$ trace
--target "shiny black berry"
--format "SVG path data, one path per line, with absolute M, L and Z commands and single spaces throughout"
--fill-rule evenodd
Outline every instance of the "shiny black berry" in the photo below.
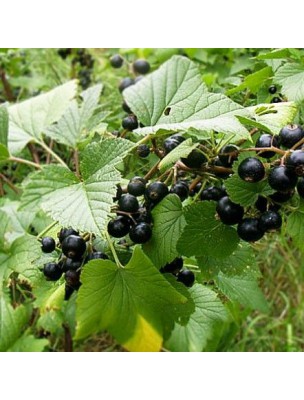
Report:
M 119 88 L 118 86 L 120 92 L 122 93 L 125 89 L 131 86 L 136 82 L 133 81 L 135 80 L 129 77 L 124 78 L 121 82 L 120 81 Z
M 118 216 L 118 217 L 114 219 L 109 221 L 107 228 L 109 234 L 115 238 L 119 238 L 123 237 L 129 233 L 130 229 L 130 220 L 128 217 L 124 216 Z
M 74 235 L 70 235 L 63 240 L 62 245 L 62 249 L 63 253 L 65 256 L 74 260 L 80 259 L 84 253 L 86 249 L 86 243 L 82 237 Z
M 236 145 L 232 144 L 228 144 L 224 146 L 223 146 L 220 151 L 218 155 L 218 157 L 220 160 L 223 166 L 227 167 L 231 167 L 233 163 L 238 157 L 239 152 L 239 148 Z
M 172 135 L 171 134 L 170 138 L 175 140 L 179 142 L 179 143 L 183 143 L 181 142 L 185 141 L 185 139 L 181 134 L 177 133 Z
M 231 174 L 231 173 L 224 170 L 227 168 L 221 161 L 218 157 L 214 159 L 213 165 L 216 167 L 221 167 L 213 171 L 214 175 L 222 179 L 227 179 Z M 220 170 L 223 169 L 222 171 Z
M 146 200 L 151 202 L 155 204 L 161 201 L 169 192 L 168 187 L 162 182 L 152 182 L 147 188 L 145 192 L 145 196 Z
M 214 186 L 210 186 L 202 191 L 200 197 L 201 200 L 213 201 L 217 201 L 221 199 L 222 197 L 227 196 L 227 194 L 225 190 L 223 188 Z
M 166 264 L 165 266 L 160 269 L 160 272 L 164 273 L 168 273 L 177 274 L 180 272 L 183 267 L 183 260 L 181 257 L 177 257 L 171 262 Z
M 265 212 L 267 210 L 268 204 L 267 198 L 263 197 L 264 196 L 259 195 L 257 201 L 255 203 L 255 208 L 261 212 Z
M 280 140 L 282 145 L 288 148 L 290 148 L 296 145 L 304 136 L 304 131 L 300 125 L 292 124 L 294 125 L 288 125 L 282 128 L 279 134 Z
M 247 182 L 252 183 L 258 182 L 262 180 L 264 178 L 265 174 L 265 169 L 263 163 L 258 159 L 253 157 L 249 157 L 249 158 L 244 159 L 240 164 L 238 168 L 238 173 L 241 179 Z
M 271 103 L 278 103 L 282 102 L 282 99 L 281 98 L 276 96 L 277 97 L 273 97 L 271 101 Z
M 122 104 L 122 107 L 125 112 L 129 114 L 133 113 L 132 112 L 130 108 L 126 102 L 125 100 Z
M 124 60 L 123 59 L 119 54 L 117 54 L 113 55 L 110 59 L 110 63 L 113 68 L 121 68 L 123 64 Z
M 259 220 L 258 227 L 261 231 L 266 232 L 270 232 L 279 229 L 282 225 L 282 218 L 279 213 L 275 211 L 270 210 L 265 212 L 261 215 Z
M 134 217 L 137 223 L 141 222 L 145 222 L 149 224 L 150 224 L 153 222 L 153 218 L 152 217 L 151 212 L 149 212 L 146 208 L 142 207 L 140 209 L 139 207 L 138 213 Z
M 264 148 L 273 147 L 271 146 L 278 148 L 279 146 L 279 141 L 277 136 L 275 136 L 268 134 L 262 134 L 259 138 L 256 143 L 256 147 L 259 148 Z M 258 155 L 263 158 L 267 159 L 273 157 L 276 153 L 272 151 L 258 151 Z
M 171 186 L 170 193 L 173 193 L 179 196 L 180 200 L 183 201 L 187 198 L 189 194 L 189 190 L 188 185 L 182 182 L 177 182 L 177 183 Z
M 145 144 L 142 144 L 138 146 L 136 151 L 137 151 L 138 156 L 142 158 L 145 158 L 149 156 L 150 152 L 150 148 Z
M 288 191 L 292 189 L 296 186 L 297 182 L 297 177 L 294 172 L 290 170 L 285 166 L 277 166 L 279 167 L 274 167 L 270 172 L 268 179 L 269 184 L 274 190 L 283 192 Z
M 127 189 L 128 193 L 134 196 L 140 196 L 144 194 L 145 193 L 146 185 L 146 181 L 144 178 L 140 177 L 133 177 L 128 184 Z
M 41 242 L 41 248 L 44 253 L 50 253 L 55 250 L 56 245 L 55 240 L 51 237 L 44 237 Z
M 138 121 L 136 116 L 132 114 L 130 114 L 122 120 L 122 127 L 127 130 L 131 131 L 138 128 Z
M 182 283 L 186 286 L 189 287 L 193 286 L 195 280 L 195 276 L 193 272 L 189 270 L 184 270 L 180 272 L 179 272 L 177 276 L 177 280 Z
M 107 254 L 100 252 L 97 251 L 93 252 L 87 255 L 86 260 L 85 258 L 85 263 L 86 263 L 92 260 L 101 259 L 106 260 L 110 258 L 106 255 Z
M 143 75 L 148 73 L 150 70 L 150 65 L 146 60 L 142 59 L 137 59 L 137 60 L 133 62 L 133 69 L 136 73 L 143 74 Z
M 216 210 L 222 222 L 227 225 L 233 225 L 241 221 L 243 217 L 244 213 L 244 211 L 243 207 L 238 204 L 232 202 L 228 197 L 229 196 L 224 196 L 226 197 L 223 197 L 219 200 L 217 205 Z
M 121 211 L 123 211 L 129 213 L 133 213 L 137 212 L 139 208 L 139 204 L 137 198 L 134 196 L 130 194 L 123 194 L 119 200 L 118 203 L 120 212 Z
M 287 168 L 288 168 L 293 171 L 298 176 L 304 176 L 304 151 L 302 150 L 296 150 L 292 152 L 288 158 L 286 164 Z
M 254 242 L 262 238 L 264 234 L 264 232 L 263 231 L 259 229 L 259 219 L 257 218 L 245 218 L 245 219 L 241 221 L 238 225 L 237 230 L 239 237 L 243 240 L 249 242 Z
M 170 137 L 164 141 L 163 146 L 165 153 L 167 154 L 177 147 L 180 143 L 179 141 Z
M 65 238 L 71 235 L 75 235 L 78 236 L 79 234 L 79 232 L 74 230 L 73 228 L 62 228 L 58 234 L 59 242 L 62 243 Z
M 130 238 L 134 243 L 141 244 L 145 243 L 150 239 L 152 235 L 152 231 L 151 227 L 148 223 L 142 222 L 141 222 L 136 225 L 132 227 L 129 233 Z
M 302 177 L 298 180 L 297 189 L 298 193 L 301 198 L 304 198 L 304 178 Z
M 182 158 L 181 160 L 187 167 L 191 168 L 195 168 L 199 169 L 203 163 L 205 163 L 207 160 L 206 156 L 200 151 L 196 149 L 194 149 L 186 158 Z
M 277 203 L 284 203 L 290 200 L 293 196 L 295 192 L 293 189 L 292 190 L 283 192 L 278 191 L 269 196 L 271 199 L 272 200 Z
M 63 271 L 72 270 L 77 270 L 81 267 L 82 263 L 82 259 L 78 260 L 74 260 L 69 258 L 67 258 L 64 263 L 63 266 Z
M 71 296 L 75 290 L 75 289 L 70 286 L 66 284 L 65 285 L 65 292 L 64 299 L 65 301 L 69 300 Z
M 47 263 L 44 265 L 43 272 L 44 274 L 47 279 L 48 280 L 53 281 L 57 281 L 61 276 L 63 271 L 57 263 Z
M 113 201 L 116 201 L 120 199 L 123 193 L 123 191 L 121 185 L 118 184 L 117 187 L 116 194 L 114 198 L 113 197 Z
M 80 271 L 70 270 L 68 270 L 65 274 L 65 278 L 66 284 L 76 290 L 81 286 L 80 277 Z
M 271 94 L 275 94 L 277 91 L 277 87 L 275 85 L 271 85 L 268 89 L 269 93 Z

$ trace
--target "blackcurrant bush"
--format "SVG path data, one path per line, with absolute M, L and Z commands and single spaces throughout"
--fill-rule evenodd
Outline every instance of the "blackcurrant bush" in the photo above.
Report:
M 138 121 L 136 116 L 132 114 L 130 114 L 122 120 L 122 127 L 127 130 L 131 131 L 138 128 Z
M 279 192 L 281 191 L 276 192 L 269 196 L 271 199 L 272 200 L 277 203 L 284 203 L 290 200 L 293 196 L 295 192 L 294 190 L 290 190 L 290 191 Z
M 44 265 L 43 272 L 44 274 L 47 279 L 48 280 L 53 281 L 57 281 L 61 276 L 63 271 L 57 263 L 47 263 Z
M 117 54 L 113 55 L 110 59 L 110 63 L 113 68 L 118 68 L 122 67 L 124 61 L 122 57 L 120 56 L 122 55 Z
M 84 253 L 86 249 L 86 243 L 82 237 L 74 235 L 70 235 L 63 240 L 62 245 L 62 249 L 63 253 L 65 256 L 74 260 L 80 259 Z
M 270 186 L 277 191 L 281 191 L 283 192 L 288 191 L 292 189 L 296 186 L 297 182 L 297 177 L 294 172 L 290 170 L 285 166 L 278 166 L 276 167 L 275 167 L 271 170 L 269 175 L 268 180 Z
M 262 134 L 259 138 L 256 143 L 256 147 L 259 148 L 264 148 L 273 147 L 271 146 L 278 148 L 279 146 L 279 141 L 277 136 L 275 136 L 268 134 Z M 272 151 L 258 151 L 260 157 L 267 159 L 273 157 L 276 153 Z
M 273 97 L 271 101 L 271 103 L 278 103 L 282 102 L 282 99 L 281 98 L 276 96 L 277 97 Z
M 187 185 L 181 182 L 177 182 L 177 183 L 171 186 L 170 193 L 173 193 L 179 196 L 180 200 L 183 201 L 188 197 L 189 193 L 189 189 Z
M 182 158 L 181 160 L 187 167 L 192 168 L 200 168 L 202 164 L 206 162 L 207 160 L 206 156 L 200 151 L 196 149 L 194 149 L 186 158 Z
M 163 146 L 165 153 L 167 154 L 177 147 L 180 143 L 179 141 L 170 137 L 164 141 Z
M 182 283 L 186 286 L 189 287 L 193 286 L 195 280 L 195 276 L 193 272 L 189 270 L 183 270 L 179 272 L 177 276 L 177 280 Z
M 127 189 L 128 193 L 134 196 L 140 196 L 144 194 L 145 193 L 146 185 L 146 181 L 144 178 L 140 177 L 133 177 L 128 184 Z
M 100 252 L 97 251 L 93 252 L 87 255 L 86 260 L 85 258 L 85 263 L 86 263 L 92 260 L 101 259 L 106 260 L 110 258 L 106 255 L 107 254 Z
M 121 82 L 120 81 L 119 88 L 118 86 L 120 92 L 122 93 L 125 89 L 131 86 L 136 82 L 133 81 L 135 80 L 129 77 L 124 78 Z
M 133 69 L 136 73 L 143 74 L 143 75 L 148 73 L 150 70 L 150 65 L 146 60 L 142 59 L 137 59 L 137 60 L 133 62 Z
M 218 155 L 218 157 L 222 164 L 226 167 L 231 167 L 234 161 L 238 158 L 239 150 L 238 146 L 237 146 L 233 144 L 228 144 L 224 146 L 223 146 L 220 151 Z
M 296 150 L 291 153 L 286 162 L 286 167 L 293 171 L 294 171 L 297 176 L 303 176 L 304 174 L 304 151 L 302 150 Z
M 252 183 L 258 182 L 262 180 L 264 178 L 265 174 L 265 169 L 263 164 L 259 159 L 252 157 L 248 157 L 241 162 L 238 168 L 238 173 L 241 179 L 242 179 L 247 182 Z
M 168 263 L 160 269 L 160 272 L 164 273 L 168 273 L 177 274 L 180 272 L 183 267 L 183 259 L 180 257 L 176 257 L 172 262 Z
M 271 210 L 265 212 L 261 215 L 259 220 L 258 227 L 261 231 L 266 232 L 270 232 L 279 229 L 282 225 L 282 218 L 278 212 Z
M 210 186 L 202 191 L 200 197 L 201 200 L 216 201 L 220 200 L 222 197 L 227 196 L 227 194 L 225 190 L 223 188 L 214 186 Z
M 80 278 L 80 271 L 70 270 L 68 270 L 65 274 L 65 280 L 67 285 L 75 289 L 76 291 L 80 286 L 81 285 Z
M 146 200 L 154 203 L 155 204 L 161 201 L 169 192 L 168 187 L 162 182 L 158 182 L 158 181 L 150 184 L 147 188 L 145 192 L 145 196 Z
M 55 250 L 56 245 L 55 240 L 51 237 L 44 237 L 41 242 L 41 248 L 44 253 L 50 253 Z
M 264 232 L 263 231 L 259 229 L 259 219 L 257 218 L 245 218 L 245 219 L 241 221 L 238 225 L 237 230 L 239 237 L 243 240 L 249 242 L 254 242 L 262 238 L 264 234 Z
M 226 197 L 223 197 L 219 200 L 217 205 L 216 210 L 222 222 L 227 225 L 233 225 L 240 222 L 242 219 L 244 214 L 244 210 L 243 207 L 238 204 L 232 202 L 228 197 L 229 196 L 224 196 Z
M 139 204 L 137 198 L 134 196 L 130 194 L 123 194 L 119 200 L 118 203 L 119 206 L 119 210 L 125 212 L 129 213 L 133 213 L 137 212 L 139 208 Z
M 302 177 L 298 180 L 297 189 L 298 193 L 301 198 L 304 198 L 304 178 Z
M 268 89 L 269 93 L 271 94 L 275 94 L 277 91 L 277 87 L 275 85 L 271 85 Z
M 304 131 L 300 125 L 292 124 L 293 125 L 288 125 L 282 128 L 279 134 L 281 144 L 286 147 L 290 148 L 296 145 L 304 136 Z
M 150 239 L 152 235 L 152 231 L 151 227 L 148 223 L 142 222 L 141 222 L 136 225 L 132 227 L 129 233 L 130 238 L 134 243 L 141 244 L 145 243 Z
M 107 227 L 108 233 L 112 236 L 116 238 L 119 238 L 123 237 L 129 233 L 130 229 L 131 222 L 129 218 L 125 216 L 118 216 L 116 219 L 110 220 Z
M 149 156 L 150 152 L 150 148 L 145 144 L 142 144 L 138 146 L 136 151 L 137 151 L 138 156 L 142 158 L 145 158 Z
M 75 235 L 78 236 L 79 234 L 79 232 L 74 230 L 73 228 L 62 228 L 58 234 L 59 242 L 62 243 L 65 238 L 71 235 Z

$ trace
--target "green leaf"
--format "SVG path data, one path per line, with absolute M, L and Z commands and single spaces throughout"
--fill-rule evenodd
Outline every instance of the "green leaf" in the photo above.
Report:
M 0 162 L 6 161 L 10 156 L 10 155 L 7 148 L 2 144 L 0 144 Z
M 68 107 L 72 98 L 75 96 L 77 87 L 76 85 L 76 81 L 70 81 L 46 93 L 13 105 L 9 107 L 9 148 L 11 153 L 15 154 L 19 152 L 31 141 L 40 141 L 43 133 L 54 122 L 58 121 Z
M 215 280 L 219 288 L 231 301 L 235 301 L 240 302 L 243 306 L 258 310 L 262 312 L 268 312 L 269 307 L 263 293 L 259 287 L 256 277 L 252 274 L 247 272 L 241 275 L 229 276 L 221 272 L 220 272 Z
M 303 251 L 304 249 L 304 202 L 302 199 L 297 210 L 293 211 L 288 217 L 287 220 L 286 229 L 286 233 L 292 238 L 293 242 L 299 249 Z
M 185 326 L 176 323 L 171 336 L 165 345 L 169 350 L 179 352 L 189 351 L 194 352 L 201 352 L 207 344 L 208 339 L 210 339 L 218 325 L 227 321 L 228 317 L 228 314 L 224 306 L 217 296 L 215 292 L 208 288 L 199 284 L 195 284 L 189 291 L 194 302 L 195 306 L 195 310 L 191 315 L 188 322 Z
M 25 306 L 21 305 L 14 309 L 4 297 L 0 295 L 0 352 L 8 350 L 17 340 L 21 336 L 23 328 L 28 321 L 30 317 L 29 311 Z
M 266 80 L 272 75 L 272 68 L 270 67 L 266 67 L 246 76 L 243 83 L 236 87 L 227 91 L 227 95 L 229 95 L 237 93 L 245 89 L 249 89 L 251 92 L 256 93 L 257 91 L 264 82 Z
M 297 102 L 301 102 L 304 98 L 304 66 L 300 64 L 296 63 L 286 63 L 277 70 L 274 77 L 274 82 L 282 85 L 281 91 L 288 99 Z
M 176 148 L 171 151 L 160 161 L 159 166 L 160 171 L 162 172 L 169 168 L 177 161 L 182 157 L 187 157 L 191 152 L 193 150 L 197 147 L 199 143 L 192 144 L 192 142 L 191 138 L 190 138 L 180 143 Z
M 164 319 L 167 323 L 175 318 L 178 306 L 186 303 L 187 299 L 174 289 L 144 254 L 138 245 L 134 250 L 131 260 L 124 268 L 117 267 L 113 262 L 96 260 L 88 263 L 81 276 L 82 285 L 79 291 L 77 301 L 77 325 L 76 338 L 80 339 L 98 331 L 106 329 L 123 345 L 131 351 L 159 351 L 162 343 L 162 323 Z
M 101 83 L 88 89 L 82 93 L 83 102 L 79 107 L 76 100 L 73 100 L 68 108 L 58 122 L 47 129 L 45 133 L 57 142 L 64 144 L 73 148 L 76 148 L 83 135 L 88 132 L 88 128 L 92 128 L 90 125 L 90 121 L 97 109 L 102 87 Z
M 9 118 L 7 108 L 3 106 L 0 106 L 0 144 L 4 146 L 5 147 L 7 147 L 8 143 L 8 124 Z
M 189 205 L 185 211 L 186 226 L 177 244 L 177 250 L 182 254 L 189 256 L 195 256 L 199 257 L 204 255 L 221 258 L 229 256 L 237 247 L 239 240 L 236 230 L 229 226 L 222 224 L 219 220 L 215 218 L 216 212 L 216 204 L 213 202 L 203 202 Z
M 153 221 L 153 231 L 151 240 L 143 246 L 145 252 L 152 261 L 155 266 L 159 268 L 170 262 L 179 255 L 176 246 L 182 231 L 185 225 L 185 220 L 183 214 L 182 204 L 178 196 L 174 194 L 169 194 L 152 211 Z
M 45 347 L 49 345 L 49 343 L 47 339 L 41 339 L 35 338 L 33 335 L 25 334 L 19 338 L 8 350 L 10 352 L 41 352 L 43 351 Z
M 290 49 L 286 48 L 282 48 L 284 49 L 276 49 L 272 51 L 264 53 L 265 54 L 260 54 L 255 58 L 258 60 L 264 60 L 281 59 L 285 59 L 289 57 L 290 55 Z
M 93 232 L 99 234 L 105 227 L 117 189 L 116 185 L 120 182 L 120 174 L 114 167 L 133 146 L 129 141 L 121 139 L 110 140 L 105 140 L 100 143 L 93 143 L 85 148 L 81 156 L 81 163 L 80 168 L 83 180 L 78 179 L 71 171 L 58 165 L 52 165 L 44 166 L 42 170 L 32 175 L 25 187 L 22 199 L 22 208 L 32 210 L 40 207 L 50 216 L 64 226 L 72 226 L 76 229 Z

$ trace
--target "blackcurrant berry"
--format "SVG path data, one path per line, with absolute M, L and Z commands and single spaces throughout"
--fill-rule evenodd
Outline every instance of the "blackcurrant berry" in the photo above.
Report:
M 79 234 L 79 232 L 74 230 L 73 228 L 62 228 L 58 234 L 59 242 L 62 243 L 65 238 L 71 235 L 75 235 L 78 236 Z
M 113 201 L 116 201 L 120 199 L 123 193 L 122 187 L 118 184 L 117 187 L 116 194 L 114 198 L 113 197 Z
M 128 184 L 127 189 L 128 193 L 135 196 L 140 196 L 144 194 L 145 193 L 146 185 L 146 181 L 144 178 L 140 177 L 133 177 Z
M 154 203 L 155 204 L 161 201 L 169 192 L 168 187 L 162 182 L 152 182 L 147 188 L 145 192 L 145 197 L 148 202 L 150 201 Z
M 297 189 L 298 193 L 301 198 L 304 198 L 304 178 L 302 177 L 298 180 Z
M 262 238 L 264 234 L 264 232 L 263 231 L 259 229 L 259 219 L 257 218 L 245 218 L 245 219 L 241 221 L 238 225 L 237 230 L 239 237 L 243 240 L 249 242 L 254 242 Z
M 268 88 L 268 92 L 271 94 L 275 94 L 277 91 L 277 87 L 274 85 L 272 85 Z
M 180 143 L 179 141 L 170 137 L 166 139 L 163 144 L 163 147 L 166 154 L 170 153 L 171 151 L 177 147 Z
M 93 252 L 87 255 L 86 260 L 85 258 L 85 263 L 86 263 L 92 260 L 101 259 L 106 260 L 110 258 L 106 255 L 107 254 L 100 252 L 97 251 Z
M 146 144 L 142 144 L 137 147 L 137 153 L 139 157 L 144 158 L 148 157 L 150 153 L 150 149 L 149 148 Z
M 185 141 L 185 139 L 181 134 L 177 133 L 172 135 L 171 134 L 170 138 L 179 142 L 179 143 L 183 143 L 181 142 Z
M 214 186 L 210 186 L 202 191 L 200 197 L 201 200 L 213 201 L 217 201 L 221 199 L 222 197 L 227 196 L 227 194 L 225 190 L 219 187 Z
M 108 233 L 112 236 L 116 238 L 120 238 L 123 237 L 129 233 L 130 229 L 130 224 L 131 222 L 129 218 L 124 216 L 118 216 L 115 220 L 110 220 L 107 227 Z
M 201 182 L 198 182 L 196 186 L 191 190 L 189 192 L 189 196 L 192 197 L 193 197 L 201 190 L 202 184 Z
M 258 182 L 262 180 L 264 178 L 265 174 L 265 169 L 263 163 L 258 159 L 253 157 L 249 157 L 249 158 L 244 159 L 240 164 L 238 168 L 238 173 L 241 179 L 247 182 L 252 183 Z
M 265 212 L 267 209 L 268 203 L 267 198 L 263 197 L 264 196 L 259 195 L 257 201 L 255 202 L 255 206 L 257 210 L 261 212 Z
M 258 227 L 261 231 L 266 232 L 270 232 L 279 229 L 282 225 L 282 219 L 279 213 L 275 211 L 270 210 L 265 212 L 261 215 L 261 216 L 259 220 Z
M 125 100 L 122 104 L 122 107 L 125 112 L 129 114 L 133 113 L 132 112 L 130 108 L 126 102 Z
M 129 77 L 124 78 L 121 82 L 120 81 L 119 88 L 118 86 L 120 92 L 122 93 L 125 89 L 131 86 L 136 82 L 133 81 L 135 80 Z
M 269 196 L 271 199 L 272 200 L 277 203 L 284 203 L 290 200 L 293 196 L 295 192 L 294 190 L 289 190 L 291 191 L 282 192 L 278 191 Z
M 229 172 L 216 170 L 216 171 L 213 172 L 215 176 L 216 176 L 222 179 L 226 179 L 232 174 Z M 216 167 L 227 168 L 221 161 L 218 157 L 214 159 L 213 165 Z
M 51 237 L 44 237 L 41 242 L 41 248 L 44 253 L 50 253 L 55 250 L 56 245 L 55 240 Z
M 47 279 L 48 280 L 53 281 L 57 281 L 61 276 L 63 271 L 57 263 L 47 263 L 44 265 L 43 272 L 44 274 Z
M 65 285 L 65 292 L 64 299 L 65 301 L 69 300 L 71 296 L 75 290 L 75 289 L 70 286 L 66 284 Z
M 70 235 L 63 240 L 62 245 L 62 249 L 63 253 L 65 256 L 74 260 L 80 259 L 84 253 L 86 249 L 86 243 L 82 237 L 74 235 Z
M 65 278 L 66 284 L 76 290 L 81 286 L 80 277 L 80 271 L 70 270 L 68 270 L 65 274 Z
M 297 182 L 297 177 L 294 172 L 290 170 L 285 166 L 278 166 L 276 167 L 275 167 L 271 170 L 269 175 L 268 180 L 270 186 L 277 191 L 281 191 L 283 192 L 288 191 L 292 189 L 296 186 Z
M 189 194 L 189 190 L 188 186 L 183 183 L 179 182 L 177 182 L 177 183 L 171 186 L 170 193 L 173 193 L 179 196 L 180 200 L 183 201 L 187 198 Z
M 66 59 L 69 54 L 71 53 L 71 49 L 65 48 L 59 48 L 57 52 L 59 56 L 63 59 Z
M 136 116 L 132 114 L 130 114 L 122 120 L 122 127 L 127 130 L 131 131 L 138 128 L 138 121 Z
M 243 217 L 244 213 L 244 211 L 243 207 L 238 204 L 232 202 L 228 197 L 229 196 L 224 196 L 226 197 L 223 197 L 219 200 L 217 205 L 216 210 L 222 222 L 227 225 L 233 225 L 241 221 Z
M 188 158 L 182 158 L 181 160 L 187 167 L 192 168 L 200 168 L 202 164 L 206 162 L 207 160 L 206 156 L 200 151 L 196 149 L 195 149 L 186 157 Z
M 145 208 L 143 207 L 138 210 L 138 214 L 134 216 L 137 223 L 141 222 L 145 222 L 149 224 L 150 224 L 154 221 L 153 220 L 151 213 Z
M 278 148 L 279 146 L 279 141 L 277 136 L 275 136 L 268 134 L 262 134 L 259 138 L 256 143 L 256 147 L 259 148 L 264 148 L 273 147 L 271 146 Z M 258 151 L 260 157 L 267 159 L 273 157 L 276 153 L 272 151 Z
M 137 59 L 133 64 L 133 69 L 136 73 L 143 74 L 143 75 L 148 73 L 150 70 L 150 65 L 146 60 L 142 59 Z
M 271 101 L 271 103 L 278 103 L 282 102 L 282 99 L 281 98 L 276 96 L 277 97 L 273 97 Z
M 288 158 L 286 164 L 287 168 L 288 168 L 294 172 L 297 176 L 304 176 L 304 151 L 302 150 L 294 150 Z
M 292 124 L 294 125 L 288 125 L 282 128 L 279 134 L 280 140 L 282 145 L 288 148 L 290 148 L 296 145 L 304 136 L 304 131 L 300 125 Z
M 122 57 L 120 56 L 122 55 L 117 54 L 113 55 L 110 59 L 110 63 L 113 68 L 118 68 L 122 67 L 124 61 Z
M 141 222 L 131 228 L 129 235 L 130 238 L 134 243 L 141 244 L 145 243 L 151 238 L 152 234 L 152 230 L 150 225 L 144 222 Z
M 176 257 L 172 262 L 168 263 L 163 267 L 160 270 L 161 273 L 167 273 L 178 274 L 181 270 L 183 267 L 183 259 L 180 257 Z
M 220 151 L 218 155 L 218 157 L 222 164 L 226 167 L 231 167 L 233 163 L 238 157 L 239 152 L 239 148 L 236 145 L 232 144 L 228 144 L 224 146 L 223 146 Z
M 139 208 L 139 204 L 137 198 L 134 196 L 130 194 L 123 194 L 119 200 L 118 203 L 120 212 L 121 211 L 123 211 L 129 213 L 133 213 L 137 212 Z
M 78 260 L 75 260 L 68 258 L 65 261 L 64 265 L 63 263 L 63 271 L 72 270 L 76 270 L 80 268 L 82 264 L 82 259 Z
M 189 270 L 182 270 L 184 271 L 180 271 L 177 276 L 177 280 L 182 283 L 186 286 L 189 287 L 193 286 L 195 280 L 195 276 L 193 272 Z

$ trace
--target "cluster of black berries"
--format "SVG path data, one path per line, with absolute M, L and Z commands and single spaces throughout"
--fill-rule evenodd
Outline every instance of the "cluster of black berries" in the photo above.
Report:
M 88 252 L 86 242 L 83 237 L 80 236 L 78 232 L 71 228 L 62 228 L 58 235 L 59 243 L 57 244 L 57 248 L 61 248 L 62 252 L 57 263 L 53 262 L 46 263 L 43 268 L 43 272 L 48 281 L 58 281 L 64 273 L 65 279 L 65 300 L 68 300 L 74 291 L 79 289 L 81 284 L 80 279 L 81 268 L 88 262 L 95 259 L 108 259 L 107 255 L 101 252 L 94 251 Z M 41 242 L 42 251 L 45 253 L 50 253 L 54 251 L 56 247 L 56 241 L 51 237 L 44 237 Z
M 282 96 L 282 94 L 277 94 L 277 87 L 274 85 L 272 85 L 268 88 L 268 92 L 272 95 L 273 95 L 272 100 L 271 98 L 271 103 L 279 103 L 283 101 Z
M 185 286 L 190 287 L 194 284 L 195 278 L 195 276 L 193 272 L 187 269 L 183 269 L 183 259 L 180 257 L 176 257 L 172 262 L 168 263 L 163 267 L 160 270 L 161 273 L 171 273 L 178 279 L 176 280 L 184 284 Z

